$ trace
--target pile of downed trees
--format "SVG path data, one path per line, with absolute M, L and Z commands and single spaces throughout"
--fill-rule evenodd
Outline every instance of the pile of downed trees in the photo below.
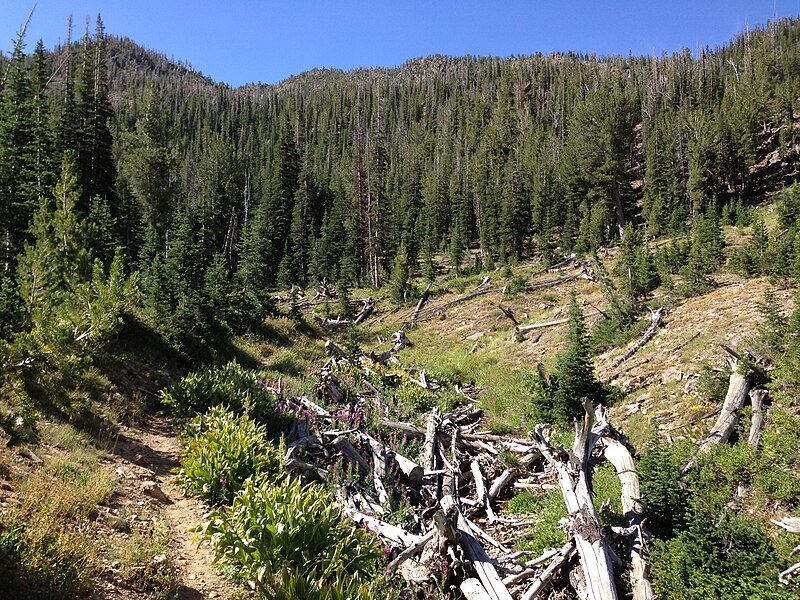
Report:
M 400 573 L 416 596 L 499 600 L 545 598 L 555 591 L 571 588 L 581 597 L 595 599 L 619 598 L 613 575 L 614 566 L 628 565 L 635 600 L 654 599 L 643 552 L 648 535 L 642 525 L 638 477 L 624 439 L 608 424 L 605 413 L 599 410 L 596 421 L 590 405 L 585 403 L 586 418 L 576 428 L 575 442 L 570 450 L 551 446 L 544 424 L 536 427 L 528 440 L 482 432 L 482 411 L 471 402 L 444 415 L 436 408 L 426 416 L 424 428 L 391 420 L 378 389 L 369 390 L 350 405 L 342 407 L 342 383 L 337 375 L 337 365 L 368 370 L 370 363 L 348 355 L 331 341 L 327 346 L 333 357 L 322 371 L 319 384 L 330 410 L 305 397 L 283 400 L 300 414 L 289 440 L 286 458 L 287 468 L 334 484 L 345 515 L 378 534 L 393 549 L 389 568 Z M 567 543 L 537 556 L 511 549 L 532 523 L 527 516 L 504 513 L 505 501 L 520 489 L 543 492 L 560 488 L 569 514 L 563 522 Z M 614 465 L 621 481 L 626 527 L 602 528 L 591 498 L 591 475 L 594 464 L 604 457 Z M 612 548 L 620 540 L 625 540 L 626 555 L 619 558 Z M 421 374 L 415 384 L 433 388 L 438 384 Z M 405 518 L 399 523 L 393 515 L 399 501 L 404 507 Z M 409 444 L 395 440 L 412 441 L 421 452 L 408 453 Z M 365 414 L 372 411 L 372 426 L 366 426 Z

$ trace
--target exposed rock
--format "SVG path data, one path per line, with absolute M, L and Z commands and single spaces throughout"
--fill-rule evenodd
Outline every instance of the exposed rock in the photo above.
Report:
M 143 490 L 144 494 L 166 504 L 172 504 L 172 502 L 155 482 L 148 482 L 143 485 Z

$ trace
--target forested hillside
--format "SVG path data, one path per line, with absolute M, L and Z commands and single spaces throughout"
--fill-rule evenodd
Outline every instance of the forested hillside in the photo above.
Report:
M 215 279 L 246 306 L 221 306 L 228 327 L 242 328 L 241 316 L 264 308 L 269 287 L 328 281 L 379 286 L 387 281 L 398 255 L 423 266 L 443 250 L 455 267 L 488 268 L 537 254 L 549 258 L 574 250 L 582 252 L 617 241 L 629 222 L 651 234 L 687 232 L 705 215 L 757 202 L 795 177 L 798 133 L 793 117 L 800 92 L 800 30 L 795 20 L 786 19 L 739 35 L 725 47 L 658 57 L 527 56 L 504 59 L 436 56 L 414 60 L 394 69 L 310 72 L 275 85 L 230 89 L 125 39 L 108 38 L 99 19 L 94 35 L 49 53 L 40 47 L 29 57 L 20 38 L 5 71 L 2 112 L 4 280 L 9 291 L 26 243 L 34 243 L 33 219 L 42 198 L 48 203 L 66 151 L 74 153 L 78 192 L 74 214 L 90 222 L 92 254 L 107 266 L 120 244 L 153 313 L 165 329 L 180 328 L 178 288 L 195 289 Z M 767 187 L 753 167 L 773 149 L 787 166 Z M 192 253 L 191 267 L 171 267 L 182 251 Z M 197 330 L 202 340 L 213 335 L 207 322 Z M 215 302 L 189 295 L 191 303 Z
M 770 518 L 793 534 L 800 495 L 797 474 L 800 309 L 792 308 L 800 268 L 800 19 L 784 19 L 741 32 L 725 46 L 652 57 L 561 54 L 501 58 L 430 56 L 392 68 L 310 71 L 274 85 L 227 86 L 125 38 L 108 35 L 99 16 L 93 28 L 52 50 L 21 35 L 0 65 L 0 433 L 10 448 L 44 446 L 45 459 L 0 447 L 0 575 L 26 566 L 18 580 L 54 594 L 85 594 L 102 573 L 104 585 L 169 598 L 178 594 L 169 533 L 134 527 L 137 545 L 154 549 L 112 560 L 89 558 L 87 531 L 129 535 L 144 495 L 127 479 L 133 463 L 163 483 L 180 456 L 183 471 L 167 491 L 200 497 L 214 511 L 197 533 L 213 540 L 227 575 L 268 597 L 373 598 L 452 591 L 475 575 L 474 563 L 492 563 L 504 576 L 480 571 L 484 588 L 519 597 L 575 597 L 588 582 L 570 580 L 586 557 L 582 530 L 559 522 L 566 515 L 555 481 L 584 477 L 582 514 L 592 513 L 608 575 L 604 584 L 627 594 L 652 567 L 654 589 L 665 598 L 790 598 L 793 537 L 766 531 Z M 381 549 L 365 532 L 343 526 L 331 489 L 350 511 L 380 503 L 400 540 L 383 551 L 391 558 L 439 535 L 424 583 L 383 573 Z M 335 558 L 286 557 L 282 525 L 269 547 L 245 548 L 235 529 L 261 517 L 274 519 L 259 532 L 295 518 L 310 537 L 329 527 Z M 452 517 L 462 509 L 491 533 L 470 530 L 509 559 L 476 560 L 455 548 Z M 629 447 L 641 470 L 642 498 L 619 491 L 616 464 L 593 468 L 610 446 Z M 72 505 L 43 510 L 51 482 L 85 494 Z M 113 483 L 97 464 L 108 457 L 85 447 L 111 448 L 125 474 Z M 142 438 L 170 448 L 171 458 L 143 451 L 129 428 L 147 422 Z M 554 447 L 581 418 L 585 426 L 569 455 Z M 181 435 L 181 449 L 156 411 L 168 410 Z M 603 406 L 595 430 L 582 398 Z M 326 483 L 301 489 L 291 470 Z M 410 456 L 409 472 L 398 473 L 389 456 Z M 187 526 L 174 507 L 166 519 L 185 536 Z M 535 564 L 510 564 L 526 553 L 542 554 Z

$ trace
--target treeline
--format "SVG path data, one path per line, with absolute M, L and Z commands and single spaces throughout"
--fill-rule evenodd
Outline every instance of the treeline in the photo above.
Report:
M 800 22 L 789 18 L 740 34 L 725 47 L 658 57 L 595 57 L 576 54 L 498 58 L 436 56 L 414 60 L 394 69 L 312 71 L 277 85 L 229 88 L 128 40 L 107 37 L 99 17 L 94 32 L 47 53 L 40 43 L 29 57 L 21 35 L 4 67 L 0 103 L 0 174 L 3 296 L 0 305 L 4 330 L 29 331 L 37 308 L 23 296 L 31 276 L 23 256 L 55 232 L 47 223 L 59 206 L 66 216 L 68 203 L 53 196 L 53 184 L 75 180 L 70 217 L 86 243 L 89 263 L 97 259 L 107 272 L 118 246 L 148 310 L 163 332 L 181 347 L 193 348 L 249 326 L 270 309 L 269 288 L 321 280 L 380 286 L 387 281 L 398 256 L 410 266 L 430 265 L 433 254 L 446 252 L 453 268 L 486 269 L 536 253 L 549 258 L 559 251 L 584 251 L 619 240 L 626 226 L 645 226 L 651 235 L 694 230 L 710 213 L 729 212 L 762 191 L 751 172 L 768 123 L 777 128 L 776 148 L 789 153 L 800 134 L 792 125 L 800 96 Z

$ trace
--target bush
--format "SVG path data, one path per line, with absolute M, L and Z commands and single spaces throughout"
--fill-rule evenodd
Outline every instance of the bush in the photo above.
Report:
M 230 507 L 224 507 L 211 513 L 200 528 L 201 533 L 213 542 L 217 561 L 237 566 L 248 578 L 255 581 L 259 591 L 269 598 L 310 598 L 329 599 L 367 597 L 370 587 L 377 579 L 378 562 L 384 553 L 376 538 L 344 520 L 330 492 L 315 484 L 304 486 L 296 479 L 287 479 L 275 486 L 267 480 L 251 478 L 246 481 Z
M 229 503 L 248 477 L 263 475 L 274 477 L 282 472 L 282 451 L 269 443 L 266 429 L 245 416 L 237 416 L 218 406 L 211 409 L 208 414 L 198 416 L 188 424 L 183 436 L 182 468 L 179 474 L 179 481 L 188 492 L 201 497 L 211 504 Z
M 261 422 L 268 422 L 276 411 L 277 399 L 274 393 L 265 389 L 264 382 L 258 373 L 246 370 L 234 361 L 222 367 L 189 374 L 167 391 L 162 391 L 162 401 L 171 408 L 175 417 L 179 420 L 185 420 L 206 412 L 209 408 L 223 404 L 236 414 L 245 414 Z
M 778 572 L 785 566 L 772 547 L 764 531 L 746 517 L 727 514 L 718 526 L 711 520 L 695 515 L 689 528 L 668 542 L 656 540 L 651 549 L 651 574 L 655 592 L 662 600 L 753 599 L 774 600 L 796 598 L 796 591 L 778 584 Z

